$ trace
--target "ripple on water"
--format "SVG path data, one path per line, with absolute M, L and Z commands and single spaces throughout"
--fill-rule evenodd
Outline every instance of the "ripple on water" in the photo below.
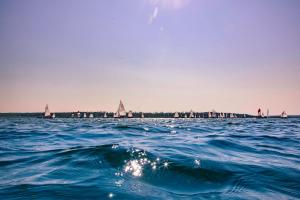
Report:
M 43 199 L 72 199 L 76 198 L 91 199 L 195 199 L 199 198 L 236 199 L 269 199 L 273 198 L 292 199 L 300 198 L 300 167 L 300 119 L 283 120 L 279 119 L 258 120 L 254 119 L 226 119 L 222 120 L 196 119 L 190 120 L 178 119 L 127 119 L 121 120 L 105 119 L 71 119 L 45 120 L 33 118 L 12 118 L 8 119 L 0 118 L 0 196 L 4 199 L 30 199 L 34 198 Z

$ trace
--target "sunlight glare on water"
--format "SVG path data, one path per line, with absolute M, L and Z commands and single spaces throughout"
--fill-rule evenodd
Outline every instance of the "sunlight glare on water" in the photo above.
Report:
M 126 119 L 122 120 L 106 119 L 66 119 L 46 120 L 34 118 L 0 118 L 0 199 L 30 199 L 34 198 L 43 199 L 48 199 L 49 195 L 55 199 L 68 199 L 72 197 L 83 199 L 213 199 L 295 199 L 300 198 L 299 192 L 300 178 L 300 119 L 294 118 L 284 120 L 278 119 L 259 120 L 255 119 L 180 119 L 176 120 L 162 119 Z M 174 130 L 177 134 L 169 134 Z M 147 127 L 147 135 L 144 128 Z

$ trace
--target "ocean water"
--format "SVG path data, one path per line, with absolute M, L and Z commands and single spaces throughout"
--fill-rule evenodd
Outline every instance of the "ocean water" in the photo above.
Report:
M 300 118 L 282 119 L 153 119 L 63 119 L 47 120 L 35 118 L 2 118 L 0 120 L 0 199 L 156 199 L 300 199 Z

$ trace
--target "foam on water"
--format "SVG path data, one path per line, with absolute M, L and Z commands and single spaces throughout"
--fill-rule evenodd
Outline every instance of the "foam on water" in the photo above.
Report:
M 300 119 L 177 119 L 125 119 L 121 120 L 109 119 L 64 119 L 46 120 L 34 118 L 0 118 L 0 199 L 163 199 L 293 199 L 300 198 Z

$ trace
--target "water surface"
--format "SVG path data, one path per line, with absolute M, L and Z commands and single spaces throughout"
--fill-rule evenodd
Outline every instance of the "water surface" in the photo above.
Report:
M 7 118 L 1 117 L 0 122 L 0 199 L 179 199 L 295 199 L 300 198 L 300 118 L 282 119 L 144 119 L 63 119 L 47 120 L 35 118 Z

